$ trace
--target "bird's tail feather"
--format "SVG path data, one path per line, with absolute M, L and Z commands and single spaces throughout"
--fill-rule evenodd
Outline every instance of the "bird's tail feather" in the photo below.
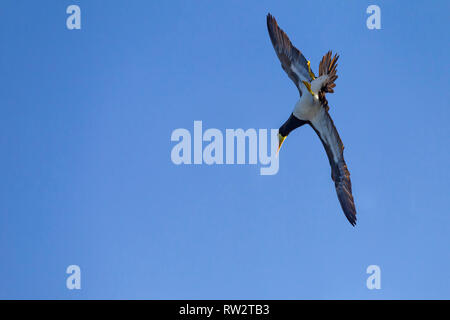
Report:
M 327 81 L 323 82 L 322 91 L 332 93 L 334 92 L 333 88 L 337 85 L 333 82 L 338 78 L 337 73 L 337 62 L 339 57 L 336 53 L 332 59 L 332 52 L 328 51 L 323 57 L 319 65 L 319 76 L 328 75 Z

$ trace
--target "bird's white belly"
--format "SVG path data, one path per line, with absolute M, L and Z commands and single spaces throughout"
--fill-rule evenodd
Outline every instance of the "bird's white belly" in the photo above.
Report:
M 302 120 L 304 120 L 311 121 L 317 114 L 321 107 L 321 105 L 317 98 L 313 98 L 309 93 L 304 94 L 301 98 L 296 104 L 293 112 L 296 117 Z

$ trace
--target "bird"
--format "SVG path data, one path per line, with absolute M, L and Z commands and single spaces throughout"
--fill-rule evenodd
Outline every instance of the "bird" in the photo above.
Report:
M 297 48 L 293 45 L 284 31 L 279 27 L 275 18 L 268 12 L 267 19 L 267 27 L 272 44 L 284 70 L 297 87 L 300 97 L 289 117 L 278 130 L 278 146 L 277 155 L 287 136 L 294 130 L 306 124 L 312 127 L 324 146 L 331 168 L 331 177 L 334 182 L 337 196 L 344 214 L 352 226 L 356 226 L 356 211 L 349 172 L 343 154 L 344 146 L 332 119 L 329 113 L 329 106 L 326 97 L 326 93 L 334 93 L 335 81 L 338 77 L 337 72 L 337 62 L 340 55 L 333 54 L 331 50 L 326 53 L 320 62 L 317 77 L 311 69 L 311 64 Z

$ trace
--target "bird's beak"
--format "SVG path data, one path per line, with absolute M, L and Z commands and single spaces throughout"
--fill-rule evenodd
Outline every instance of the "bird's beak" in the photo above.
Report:
M 279 132 L 278 134 L 279 146 L 278 145 L 277 156 L 278 154 L 280 149 L 283 143 L 286 138 L 286 136 L 282 136 Z

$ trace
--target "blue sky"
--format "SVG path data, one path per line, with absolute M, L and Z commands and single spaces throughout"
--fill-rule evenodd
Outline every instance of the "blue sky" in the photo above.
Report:
M 450 299 L 450 220 L 448 200 L 450 181 L 449 124 L 448 1 L 291 1 L 287 2 L 261 1 L 17 1 L 7 0 L 0 4 L 0 111 L 0 177 L 0 298 L 113 299 Z M 323 54 L 330 49 L 341 54 L 335 94 L 329 96 L 330 111 L 344 143 L 358 215 L 357 228 L 352 228 L 342 213 L 333 187 L 327 156 L 313 130 L 305 126 L 289 135 L 280 154 L 280 170 L 276 176 L 260 176 L 259 165 L 174 165 L 170 159 L 172 131 L 178 128 L 193 130 L 194 119 L 203 121 L 203 128 L 278 128 L 289 116 L 298 97 L 297 90 L 281 68 L 267 34 L 265 16 L 270 11 L 295 44 L 312 63 L 315 71 Z M 73 263 L 81 267 L 82 290 L 67 290 L 65 269 Z M 81 6 L 82 30 L 66 29 L 66 8 L 73 3 Z M 366 289 L 366 268 L 373 263 L 381 268 L 381 290 Z M 371 3 L 381 6 L 381 30 L 366 29 L 367 8 Z

